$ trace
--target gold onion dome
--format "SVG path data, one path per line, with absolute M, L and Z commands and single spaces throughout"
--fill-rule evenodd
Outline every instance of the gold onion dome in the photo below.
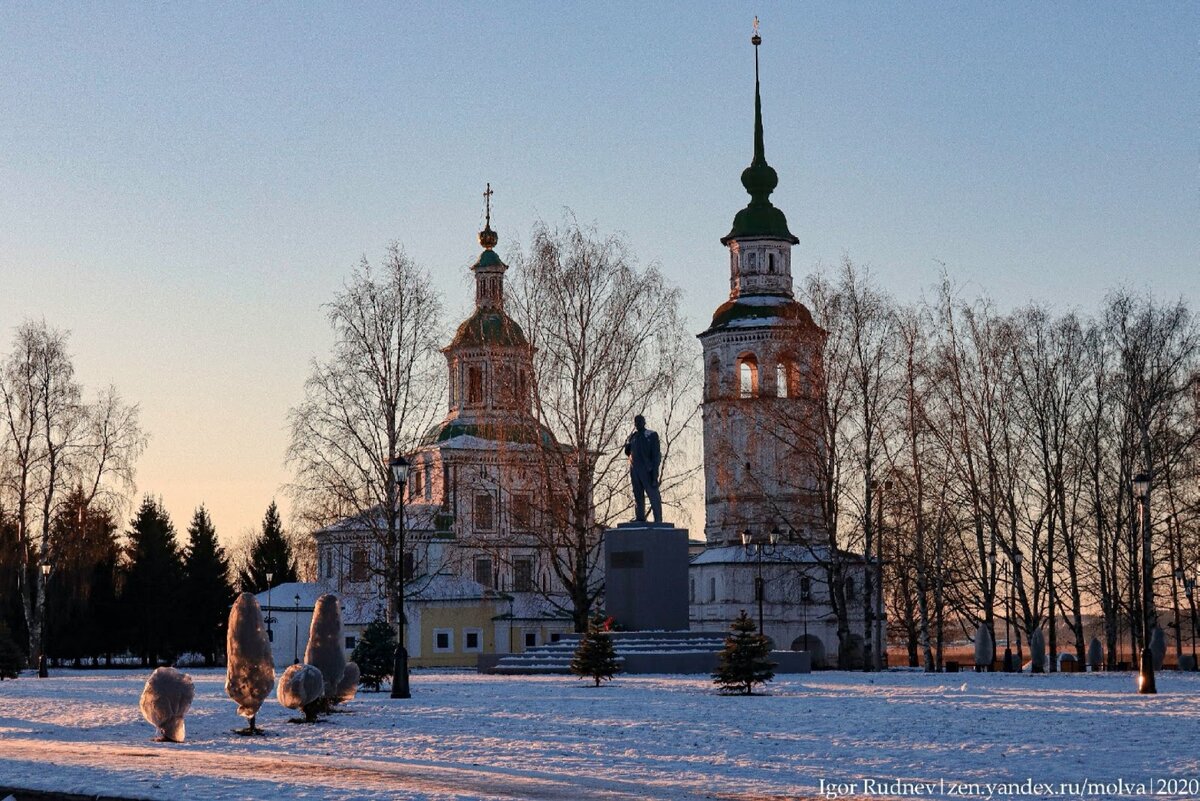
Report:
M 478 240 L 481 246 L 489 250 L 493 249 L 496 245 L 498 241 L 498 236 L 496 232 L 492 230 L 490 224 L 485 224 L 485 228 L 478 233 Z

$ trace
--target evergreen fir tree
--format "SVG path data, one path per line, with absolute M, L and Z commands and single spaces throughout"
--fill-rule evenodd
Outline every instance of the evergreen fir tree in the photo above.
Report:
M 24 663 L 24 655 L 12 637 L 5 623 L 0 619 L 0 680 L 17 678 Z
M 235 596 L 229 577 L 229 563 L 223 548 L 219 545 L 214 527 L 206 509 L 201 505 L 195 512 L 188 530 L 189 539 L 184 562 L 184 580 L 186 649 L 203 654 L 208 665 L 214 664 L 225 637 L 228 613 Z
M 296 564 L 291 546 L 284 534 L 276 503 L 272 501 L 264 517 L 261 534 L 252 543 L 248 563 L 245 569 L 241 571 L 239 579 L 242 591 L 257 593 L 265 591 L 268 587 L 298 581 Z M 273 573 L 271 581 L 267 581 L 267 573 Z
M 49 535 L 48 551 L 53 570 L 47 583 L 46 621 L 47 631 L 47 648 L 49 655 L 58 659 L 70 659 L 78 666 L 84 657 L 95 657 L 102 653 L 101 644 L 113 621 L 100 619 L 100 603 L 105 592 L 105 570 L 109 571 L 107 584 L 111 585 L 111 572 L 120 556 L 116 523 L 106 510 L 91 506 L 80 488 L 69 493 L 54 516 Z
M 587 632 L 582 635 L 570 665 L 571 672 L 581 677 L 591 677 L 598 688 L 602 680 L 611 680 L 621 668 L 615 654 L 612 638 L 605 625 L 604 617 L 598 616 L 592 620 Z
M 161 657 L 172 653 L 179 638 L 176 629 L 182 617 L 180 588 L 183 576 L 183 565 L 173 526 L 165 509 L 152 498 L 146 497 L 131 523 L 127 552 L 129 564 L 121 598 L 125 623 L 130 626 L 129 637 L 130 645 L 142 658 L 144 664 L 157 663 Z
M 771 681 L 774 677 L 773 669 L 775 664 L 769 661 L 770 641 L 758 632 L 756 626 L 743 609 L 737 619 L 731 624 L 729 636 L 725 639 L 725 646 L 719 654 L 718 667 L 712 675 L 715 683 L 725 693 L 734 692 L 750 695 L 755 685 Z
M 396 633 L 392 625 L 379 615 L 368 625 L 354 648 L 351 659 L 358 666 L 360 673 L 360 684 L 378 692 L 383 681 L 391 677 L 394 665 L 394 654 L 396 646 Z

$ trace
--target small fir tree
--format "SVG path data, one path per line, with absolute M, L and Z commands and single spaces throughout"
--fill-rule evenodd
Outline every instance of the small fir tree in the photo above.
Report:
M 285 536 L 276 503 L 272 501 L 263 519 L 261 534 L 252 543 L 248 563 L 239 578 L 242 591 L 257 593 L 265 591 L 268 587 L 298 581 L 297 567 L 291 546 Z M 271 581 L 267 581 L 267 573 L 273 573 Z
M 392 626 L 381 617 L 376 617 L 367 627 L 354 648 L 351 659 L 358 666 L 360 673 L 360 685 L 378 692 L 383 681 L 389 679 L 393 673 L 396 633 Z
M 719 654 L 718 666 L 713 675 L 714 683 L 720 687 L 721 692 L 750 695 L 755 685 L 773 680 L 775 663 L 769 661 L 770 641 L 758 632 L 755 624 L 743 610 L 732 624 L 723 649 Z
M 582 635 L 570 665 L 571 672 L 581 677 L 591 677 L 597 687 L 605 680 L 611 680 L 621 668 L 615 654 L 612 638 L 601 615 L 592 620 L 587 632 Z
M 186 639 L 186 648 L 202 654 L 208 665 L 215 664 L 221 641 L 224 639 L 228 613 L 235 596 L 229 580 L 229 563 L 223 548 L 219 545 L 214 526 L 206 509 L 201 505 L 195 512 L 188 529 L 189 541 L 184 562 L 184 591 L 187 602 L 184 606 Z

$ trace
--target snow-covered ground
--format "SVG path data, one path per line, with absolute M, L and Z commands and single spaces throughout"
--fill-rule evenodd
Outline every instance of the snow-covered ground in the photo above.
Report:
M 243 724 L 223 691 L 223 671 L 191 670 L 196 690 L 184 744 L 155 743 L 137 708 L 147 672 L 59 672 L 52 678 L 0 682 L 0 786 L 153 799 L 591 799 L 682 798 L 747 799 L 815 797 L 952 797 L 1076 798 L 1146 797 L 1173 788 L 1175 797 L 1200 797 L 1200 675 L 1160 673 L 1158 696 L 1138 696 L 1132 675 L 956 675 L 824 673 L 778 679 L 762 697 L 721 697 L 703 677 L 630 676 L 598 689 L 568 677 L 495 677 L 455 672 L 416 672 L 411 701 L 391 701 L 386 694 L 364 694 L 322 724 L 296 725 L 272 696 L 258 718 L 268 737 L 244 738 L 230 732 Z M 932 783 L 931 787 L 896 786 L 895 781 Z M 1087 781 L 1107 786 L 1059 787 Z

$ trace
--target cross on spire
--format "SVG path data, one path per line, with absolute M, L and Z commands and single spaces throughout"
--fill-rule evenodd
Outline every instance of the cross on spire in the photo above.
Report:
M 486 189 L 483 195 L 485 199 L 485 215 L 486 213 L 485 227 L 490 228 L 490 201 L 491 197 L 494 193 L 490 186 L 490 181 L 486 185 Z

